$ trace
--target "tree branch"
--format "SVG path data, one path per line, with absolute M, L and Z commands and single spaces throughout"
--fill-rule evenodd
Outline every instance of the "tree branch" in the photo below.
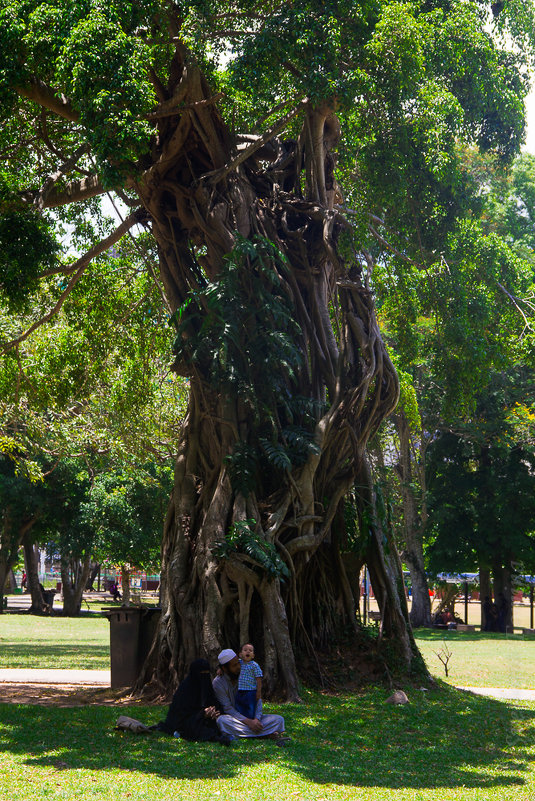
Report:
M 50 192 L 44 205 L 44 208 L 54 208 L 66 205 L 100 195 L 106 191 L 102 185 L 99 176 L 92 175 L 79 181 L 74 181 L 68 184 L 62 190 L 55 192 Z
M 109 236 L 95 245 L 71 266 L 65 269 L 65 274 L 74 273 L 67 286 L 63 291 L 54 307 L 46 314 L 34 323 L 17 338 L 3 345 L 0 352 L 4 353 L 17 346 L 26 339 L 39 327 L 50 320 L 53 316 L 59 312 L 66 299 L 81 278 L 85 270 L 91 261 L 117 242 L 130 228 L 139 222 L 145 210 L 138 210 L 132 214 Z
M 178 107 L 186 95 L 188 87 L 187 81 L 181 81 L 175 94 L 170 98 L 159 103 L 153 110 L 153 111 L 145 115 L 145 118 L 149 120 L 155 120 L 176 114 L 179 112 Z
M 48 177 L 42 187 L 35 199 L 34 204 L 39 210 L 43 209 L 48 198 L 56 182 L 64 175 L 72 170 L 83 155 L 88 152 L 89 146 L 84 143 L 75 151 L 73 155 L 62 164 L 55 173 Z
M 40 80 L 34 77 L 29 84 L 22 86 L 16 87 L 16 92 L 21 96 L 31 100 L 48 109 L 64 119 L 74 122 L 78 122 L 80 118 L 79 113 L 73 108 L 69 99 L 60 92 L 56 91 Z
M 526 330 L 532 330 L 533 327 L 528 318 L 522 309 L 519 304 L 522 301 L 519 299 L 514 297 L 500 282 L 496 281 L 497 285 L 508 298 L 522 317 L 524 321 L 524 329 L 522 333 L 520 338 L 522 338 Z
M 395 255 L 404 261 L 411 264 L 419 269 L 426 269 L 425 266 L 402 253 L 390 243 L 380 234 L 375 229 L 370 223 L 367 228 L 377 240 L 381 244 Z
M 174 96 L 172 99 L 161 104 L 152 112 L 146 115 L 145 118 L 150 121 L 176 115 L 185 110 L 213 104 L 219 100 L 224 96 L 222 92 L 218 92 L 210 97 L 205 99 L 183 105 L 183 106 L 178 107 L 179 101 Z

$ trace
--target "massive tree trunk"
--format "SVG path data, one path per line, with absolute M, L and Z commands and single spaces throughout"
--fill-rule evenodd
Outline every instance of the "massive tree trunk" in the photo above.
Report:
M 431 626 L 431 607 L 429 593 L 429 586 L 426 578 L 423 550 L 423 531 L 425 524 L 425 507 L 419 511 L 413 485 L 414 480 L 413 471 L 413 456 L 411 452 L 411 442 L 408 422 L 402 411 L 395 415 L 395 422 L 399 440 L 399 455 L 398 470 L 400 479 L 404 524 L 404 548 L 402 556 L 408 567 L 411 579 L 412 593 L 412 602 L 410 616 L 410 620 L 413 627 Z M 422 472 L 418 482 L 423 495 L 425 493 L 425 477 Z
M 398 381 L 377 326 L 372 298 L 358 258 L 346 264 L 338 252 L 338 238 L 346 223 L 336 205 L 341 202 L 333 175 L 339 127 L 331 105 L 302 104 L 303 123 L 297 140 L 233 136 L 223 123 L 205 80 L 186 54 L 178 50 L 168 94 L 180 96 L 180 110 L 161 120 L 159 142 L 153 165 L 136 189 L 150 217 L 159 249 L 161 277 L 178 330 L 175 371 L 190 378 L 190 400 L 176 465 L 175 484 L 165 523 L 162 557 L 162 619 L 157 641 L 157 668 L 142 674 L 139 684 L 168 692 L 200 654 L 214 661 L 219 650 L 251 639 L 264 666 L 266 691 L 281 688 L 290 700 L 299 697 L 295 652 L 330 645 L 342 629 L 355 625 L 354 605 L 332 523 L 361 471 L 367 441 L 397 404 Z M 376 536 L 371 560 L 382 607 L 386 635 L 399 639 L 405 666 L 411 665 L 412 653 L 407 621 L 395 584 L 396 578 Z M 240 331 L 224 339 L 239 317 Z M 239 355 L 239 365 L 228 356 L 233 347 Z M 234 249 L 231 263 L 224 259 Z

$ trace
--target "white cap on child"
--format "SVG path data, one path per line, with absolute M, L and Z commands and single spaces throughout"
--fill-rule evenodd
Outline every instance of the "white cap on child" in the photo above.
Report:
M 238 655 L 231 649 L 224 649 L 219 653 L 218 657 L 218 661 L 220 665 L 225 665 Z

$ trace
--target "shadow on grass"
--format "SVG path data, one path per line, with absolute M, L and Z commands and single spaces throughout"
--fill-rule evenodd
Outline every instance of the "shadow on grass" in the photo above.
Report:
M 31 667 L 48 669 L 59 668 L 66 666 L 73 669 L 109 669 L 110 661 L 110 654 L 109 645 L 100 645 L 92 642 L 87 645 L 80 641 L 69 644 L 45 643 L 41 641 L 6 644 L 2 643 L 1 656 L 2 665 L 9 666 L 15 665 L 20 668 Z
M 130 714 L 150 725 L 163 717 L 164 709 L 156 707 L 66 709 L 0 705 L 0 748 L 34 766 L 54 766 L 60 758 L 67 768 L 97 770 L 132 770 L 164 778 L 199 779 L 230 778 L 243 767 L 270 760 L 308 781 L 319 784 L 393 788 L 482 788 L 523 786 L 528 780 L 529 764 L 535 756 L 535 709 L 443 688 L 425 693 L 412 689 L 410 705 L 396 707 L 385 704 L 386 692 L 378 688 L 357 696 L 330 697 L 306 692 L 307 705 L 279 707 L 294 741 L 285 749 L 278 749 L 270 741 L 241 741 L 229 750 L 214 744 L 194 744 L 155 735 L 139 736 L 112 730 L 118 714 Z
M 386 693 L 378 689 L 359 698 L 327 699 L 325 712 L 293 722 L 292 728 L 306 751 L 306 757 L 296 769 L 317 783 L 337 782 L 362 786 L 427 788 L 454 787 L 503 787 L 524 785 L 530 762 L 534 759 L 535 709 L 523 708 L 491 699 L 457 691 L 444 685 L 440 690 L 427 692 L 414 689 L 410 692 L 411 703 L 405 706 L 392 706 L 385 704 Z

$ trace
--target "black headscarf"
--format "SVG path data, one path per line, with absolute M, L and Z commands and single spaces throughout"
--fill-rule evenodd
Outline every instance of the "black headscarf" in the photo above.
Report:
M 212 729 L 212 722 L 208 723 L 204 718 L 204 710 L 208 707 L 213 706 L 222 711 L 213 690 L 209 669 L 209 663 L 203 659 L 197 659 L 192 663 L 188 674 L 179 686 L 174 695 L 165 721 L 161 726 L 171 734 L 178 730 L 186 739 L 200 739 L 200 727 L 204 728 L 207 724 Z
M 219 706 L 213 690 L 209 663 L 204 659 L 197 659 L 191 663 L 188 675 L 178 688 L 177 693 L 180 693 L 181 702 L 186 708 L 204 709 L 210 706 Z

